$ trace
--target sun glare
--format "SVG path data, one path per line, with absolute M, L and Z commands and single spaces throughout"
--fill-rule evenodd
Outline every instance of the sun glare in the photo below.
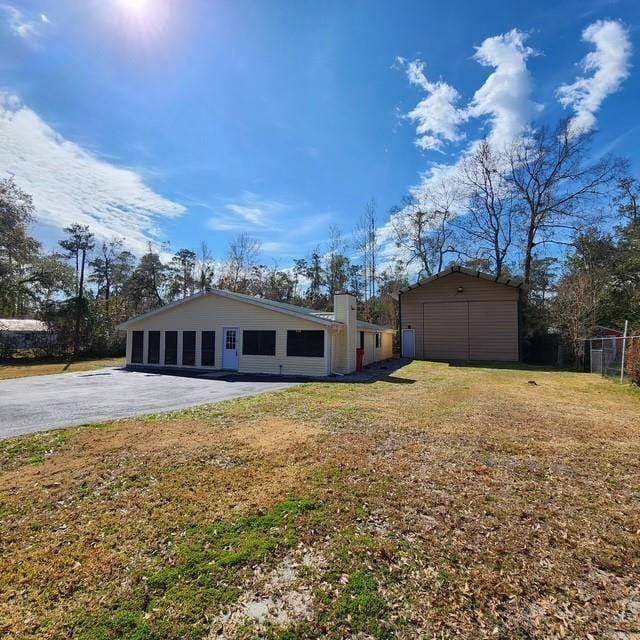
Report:
M 146 12 L 150 8 L 151 0 L 117 0 L 118 3 L 123 9 L 132 13 L 139 14 Z

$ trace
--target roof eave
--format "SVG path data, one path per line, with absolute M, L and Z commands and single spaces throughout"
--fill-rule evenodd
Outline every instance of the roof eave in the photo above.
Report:
M 303 313 L 298 313 L 289 309 L 283 309 L 272 306 L 258 298 L 254 298 L 242 296 L 237 296 L 233 293 L 218 289 L 199 293 L 171 303 L 130 319 L 118 325 L 117 328 L 121 330 L 125 330 L 142 321 L 181 305 L 195 300 L 202 297 L 206 297 L 212 295 L 216 295 L 248 304 L 300 319 L 304 319 L 325 326 L 341 326 L 340 322 L 317 317 L 311 314 Z
M 433 275 L 423 279 L 412 285 L 402 288 L 399 293 L 401 294 L 456 273 L 461 273 L 468 276 L 483 279 L 515 288 L 520 289 L 527 290 L 528 288 L 522 279 L 509 277 L 505 276 L 501 277 L 496 277 L 491 274 L 477 270 L 468 269 L 460 265 L 454 265 Z

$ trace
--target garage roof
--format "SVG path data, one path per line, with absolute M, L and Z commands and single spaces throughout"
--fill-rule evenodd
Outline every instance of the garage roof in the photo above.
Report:
M 484 272 L 467 268 L 460 265 L 454 265 L 444 270 L 427 278 L 422 279 L 417 283 L 401 289 L 402 293 L 440 279 L 455 273 L 462 273 L 462 274 L 502 284 L 516 288 L 524 288 L 524 281 L 520 278 L 516 278 L 504 276 L 500 277 Z

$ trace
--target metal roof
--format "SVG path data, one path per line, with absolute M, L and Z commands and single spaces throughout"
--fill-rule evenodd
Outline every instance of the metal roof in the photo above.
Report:
M 32 319 L 0 319 L 0 331 L 21 332 L 46 332 L 48 328 L 46 323 L 40 320 Z
M 400 292 L 402 293 L 440 279 L 455 273 L 461 273 L 468 276 L 483 279 L 516 288 L 525 288 L 524 281 L 520 278 L 516 278 L 504 276 L 498 277 L 489 273 L 484 272 L 467 268 L 460 265 L 454 265 L 444 270 L 427 278 L 422 279 L 417 283 L 404 288 Z
M 334 312 L 326 312 L 281 302 L 220 289 L 212 289 L 212 290 L 196 294 L 130 319 L 118 326 L 123 329 L 134 323 L 193 300 L 210 295 L 216 295 L 271 309 L 289 315 L 303 317 L 307 320 L 328 326 L 344 324 L 335 320 Z M 364 322 L 358 320 L 358 328 L 382 331 L 389 330 L 389 328 Z

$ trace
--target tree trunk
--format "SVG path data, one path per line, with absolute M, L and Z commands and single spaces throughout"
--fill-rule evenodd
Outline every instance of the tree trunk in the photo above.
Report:
M 84 277 L 86 254 L 86 250 L 83 249 L 79 276 L 78 291 L 76 298 L 76 312 L 74 336 L 73 349 L 73 355 L 74 359 L 78 358 L 80 349 L 80 334 L 84 287 Z

